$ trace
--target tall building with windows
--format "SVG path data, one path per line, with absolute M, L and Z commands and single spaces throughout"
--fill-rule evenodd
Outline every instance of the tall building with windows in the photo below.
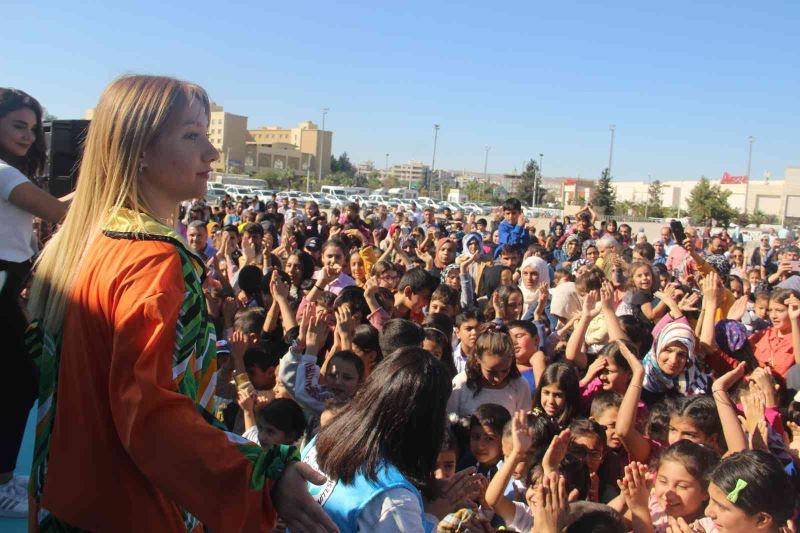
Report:
M 219 159 L 212 165 L 215 171 L 237 173 L 244 172 L 245 145 L 247 134 L 247 117 L 230 113 L 224 110 L 222 106 L 212 103 L 209 121 L 209 139 L 219 153 Z
M 332 142 L 332 131 L 321 131 L 316 124 L 310 121 L 306 121 L 293 128 L 284 128 L 276 126 L 263 127 L 249 130 L 246 141 L 246 169 L 259 171 L 271 168 L 283 169 L 289 168 L 303 174 L 309 172 L 313 175 L 317 175 L 320 169 L 318 163 L 322 162 L 322 176 L 330 173 L 330 166 Z

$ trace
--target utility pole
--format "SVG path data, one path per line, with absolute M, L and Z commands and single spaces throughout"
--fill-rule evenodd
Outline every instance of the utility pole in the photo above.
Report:
M 615 129 L 615 125 L 610 125 L 609 127 L 611 134 L 610 140 L 609 157 L 608 167 L 609 177 L 612 177 L 612 173 L 613 151 L 614 147 Z
M 652 174 L 648 173 L 648 183 L 645 201 L 645 219 L 649 218 L 648 217 L 648 211 L 650 198 L 649 195 L 650 193 L 651 175 Z
M 388 165 L 389 153 L 386 153 L 385 156 L 385 171 L 389 172 L 388 171 Z
M 319 133 L 319 142 L 318 175 L 318 179 L 321 186 L 322 180 L 322 156 L 324 151 L 325 129 L 325 122 L 326 116 L 329 110 L 328 108 L 323 108 L 322 113 L 322 128 Z
M 744 208 L 744 213 L 747 214 L 748 208 L 749 185 L 751 173 L 752 151 L 753 143 L 755 139 L 752 135 L 748 137 L 749 147 L 746 180 Z M 784 208 L 785 211 L 785 205 Z
M 488 157 L 491 146 L 486 146 L 485 148 L 485 152 L 484 173 L 484 182 L 488 184 L 488 176 L 487 172 L 488 164 Z
M 310 165 L 310 154 L 306 154 L 307 156 L 307 160 L 305 165 L 306 171 L 306 192 L 310 192 L 310 170 L 311 172 Z
M 440 124 L 434 124 L 434 133 L 435 131 L 434 140 L 433 150 L 432 163 L 430 173 L 430 177 L 429 177 L 427 186 L 428 192 L 430 195 L 432 185 L 433 175 L 435 168 L 436 153 L 438 137 L 438 132 L 440 128 Z

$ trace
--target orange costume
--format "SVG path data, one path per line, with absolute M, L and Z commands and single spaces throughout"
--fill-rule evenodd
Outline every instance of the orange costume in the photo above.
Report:
M 39 414 L 31 489 L 31 531 L 122 531 L 153 532 L 204 531 L 206 526 L 216 532 L 265 531 L 274 526 L 275 516 L 269 490 L 288 462 L 298 458 L 294 447 L 276 447 L 264 450 L 220 429 L 212 415 L 216 377 L 216 358 L 213 328 L 207 318 L 201 284 L 204 273 L 202 262 L 188 251 L 171 229 L 145 216 L 144 233 L 132 212 L 125 210 L 106 225 L 102 234 L 90 246 L 69 298 L 61 335 L 52 338 L 34 323 L 29 336 L 30 348 L 41 370 Z M 48 513 L 36 519 L 36 506 Z

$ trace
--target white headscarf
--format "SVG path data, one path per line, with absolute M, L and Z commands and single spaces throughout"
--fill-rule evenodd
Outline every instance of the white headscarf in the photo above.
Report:
M 520 272 L 529 267 L 531 267 L 537 271 L 539 276 L 536 289 L 530 289 L 526 287 L 521 275 L 518 284 L 523 295 L 524 307 L 526 311 L 532 304 L 538 300 L 539 294 L 538 284 L 547 282 L 549 285 L 549 270 L 547 262 L 543 259 L 537 256 L 530 256 L 524 260 L 520 268 Z

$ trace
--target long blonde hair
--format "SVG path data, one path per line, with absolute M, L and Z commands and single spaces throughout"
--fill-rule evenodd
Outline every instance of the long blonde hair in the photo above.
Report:
M 89 246 L 98 235 L 104 222 L 124 207 L 138 213 L 152 212 L 141 194 L 139 178 L 142 154 L 175 117 L 195 99 L 204 105 L 207 117 L 210 110 L 209 100 L 204 90 L 196 85 L 168 77 L 132 75 L 115 80 L 105 89 L 96 108 L 87 136 L 75 195 L 62 226 L 45 247 L 37 262 L 28 309 L 32 317 L 40 320 L 46 331 L 53 334 L 60 330 L 72 285 Z

